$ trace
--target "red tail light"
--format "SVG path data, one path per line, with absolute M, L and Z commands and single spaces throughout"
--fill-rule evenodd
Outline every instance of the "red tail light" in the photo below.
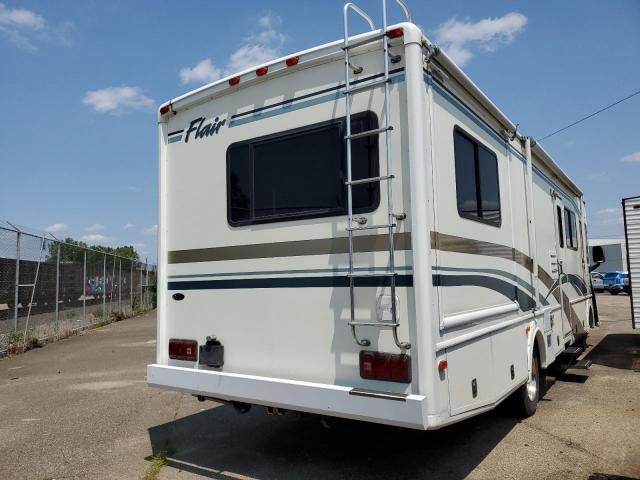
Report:
M 286 59 L 286 65 L 289 67 L 297 65 L 299 62 L 299 58 L 298 56 L 294 56 Z
M 388 38 L 398 38 L 403 36 L 403 31 L 402 27 L 398 27 L 393 29 L 388 30 L 386 34 Z
M 438 370 L 442 371 L 448 368 L 448 364 L 447 360 L 440 360 L 438 363 Z
M 359 361 L 360 363 L 360 378 L 367 379 L 407 383 L 411 383 L 411 361 L 409 356 L 405 354 L 394 354 L 370 351 L 360 351 Z
M 173 339 L 169 339 L 169 357 L 174 360 L 197 361 L 197 356 L 198 346 L 196 340 Z
M 228 81 L 229 85 L 232 86 L 237 85 L 240 81 L 240 77 L 236 76 L 231 78 Z
M 266 66 L 262 66 L 264 67 L 259 67 L 255 72 L 257 76 L 261 76 L 265 75 L 268 71 L 268 67 Z

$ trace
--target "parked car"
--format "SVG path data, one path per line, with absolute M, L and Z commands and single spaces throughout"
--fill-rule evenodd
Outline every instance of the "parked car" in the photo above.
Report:
M 591 280 L 594 292 L 602 292 L 604 291 L 604 287 L 603 274 L 602 274 L 598 272 L 592 272 L 591 275 Z
M 619 293 L 623 291 L 630 294 L 629 279 L 628 272 L 618 271 L 615 272 L 607 272 L 604 276 L 603 280 L 604 284 L 604 289 L 613 295 L 617 295 Z

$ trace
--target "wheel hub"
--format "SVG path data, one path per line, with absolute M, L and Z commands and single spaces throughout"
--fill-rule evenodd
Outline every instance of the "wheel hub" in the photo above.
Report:
M 526 385 L 527 393 L 529 400 L 533 401 L 537 398 L 538 392 L 538 368 L 537 361 L 534 359 L 532 366 L 531 376 Z

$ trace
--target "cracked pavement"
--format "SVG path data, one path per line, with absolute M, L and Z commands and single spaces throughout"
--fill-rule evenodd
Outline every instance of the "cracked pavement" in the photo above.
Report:
M 432 433 L 333 419 L 326 429 L 316 417 L 288 414 L 283 417 L 267 416 L 263 408 L 253 408 L 249 414 L 239 415 L 232 408 L 211 402 L 201 403 L 189 395 L 149 388 L 145 382 L 146 364 L 153 361 L 155 349 L 155 313 L 103 327 L 0 362 L 0 479 L 141 479 L 148 465 L 145 459 L 152 451 L 169 450 L 168 465 L 161 470 L 160 479 L 212 478 L 216 479 L 389 478 L 462 478 L 485 479 L 508 478 L 573 478 L 605 480 L 615 475 L 640 478 L 640 334 L 630 329 L 629 296 L 598 295 L 602 324 L 591 333 L 586 357 L 594 361 L 591 370 L 548 379 L 547 391 L 534 416 L 519 422 L 504 408 Z

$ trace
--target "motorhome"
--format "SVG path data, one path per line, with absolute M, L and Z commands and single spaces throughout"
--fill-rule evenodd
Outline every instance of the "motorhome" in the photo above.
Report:
M 263 405 L 273 413 L 289 410 L 420 429 L 435 429 L 486 412 L 510 396 L 525 416 L 535 412 L 545 371 L 552 365 L 588 366 L 574 362 L 594 319 L 585 234 L 586 219 L 584 194 L 534 139 L 524 135 L 446 54 L 420 31 L 402 2 L 396 2 L 407 17 L 404 23 L 388 24 L 384 2 L 381 26 L 352 2 L 344 6 L 344 38 L 259 65 L 220 80 L 164 103 L 159 110 L 159 250 L 157 360 L 148 367 L 148 384 L 233 404 L 240 411 Z M 353 25 L 370 30 L 353 35 Z

